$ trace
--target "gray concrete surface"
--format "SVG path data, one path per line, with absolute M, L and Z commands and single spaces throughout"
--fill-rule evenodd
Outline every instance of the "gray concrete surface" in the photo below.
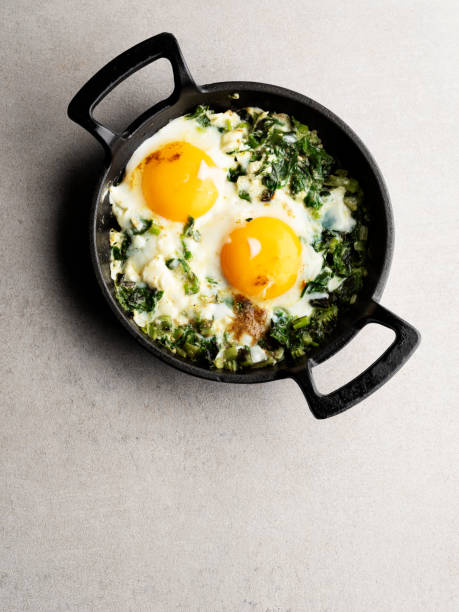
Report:
M 6 611 L 27 610 L 137 611 L 152 610 L 288 612 L 451 611 L 459 609 L 458 428 L 458 141 L 458 10 L 455 1 L 311 2 L 107 2 L 30 2 L 5 0 L 1 3 L 1 237 L 3 270 L 1 276 L 1 487 L 0 608 Z M 423 344 L 407 366 L 381 390 L 349 412 L 327 422 L 314 421 L 294 381 L 244 387 L 218 385 L 185 376 L 154 360 L 118 327 L 99 296 L 87 261 L 84 217 L 102 156 L 97 142 L 66 118 L 66 105 L 76 91 L 103 63 L 138 41 L 165 30 L 176 33 L 197 83 L 241 79 L 276 83 L 307 94 L 334 110 L 360 134 L 382 167 L 393 201 L 397 232 L 394 262 L 382 303 L 415 324 L 423 333 Z M 98 111 L 103 119 L 121 126 L 170 89 L 170 72 L 165 61 L 123 84 Z M 322 388 L 330 389 L 368 365 L 388 341 L 387 335 L 372 327 L 316 374 Z

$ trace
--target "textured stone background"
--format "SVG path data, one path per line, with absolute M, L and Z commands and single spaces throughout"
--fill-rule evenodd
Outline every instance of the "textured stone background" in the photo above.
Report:
M 458 380 L 457 270 L 458 204 L 458 11 L 456 2 L 409 1 L 205 2 L 175 1 L 31 2 L 4 0 L 1 4 L 1 237 L 3 270 L 1 276 L 1 475 L 0 607 L 5 610 L 67 610 L 314 611 L 457 611 L 459 603 Z M 359 133 L 382 167 L 393 201 L 397 232 L 393 267 L 382 303 L 419 327 L 424 343 L 403 370 L 379 392 L 349 412 L 327 422 L 314 421 L 297 386 L 291 381 L 248 387 L 218 385 L 188 377 L 152 359 L 117 325 L 98 294 L 86 256 L 86 210 L 102 158 L 98 143 L 66 118 L 66 106 L 76 91 L 103 63 L 135 43 L 163 30 L 175 32 L 197 83 L 236 79 L 272 82 L 305 93 L 335 111 Z M 165 59 L 124 83 L 98 110 L 98 116 L 120 127 L 171 89 L 170 70 Z M 391 339 L 381 329 L 369 328 L 338 357 L 317 369 L 321 389 L 335 387 L 369 364 Z

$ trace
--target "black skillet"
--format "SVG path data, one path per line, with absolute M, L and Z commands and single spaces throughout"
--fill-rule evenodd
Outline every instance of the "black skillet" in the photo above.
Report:
M 196 85 L 186 65 L 175 37 L 163 32 L 126 51 L 110 62 L 88 81 L 70 102 L 68 116 L 95 136 L 105 150 L 105 168 L 95 195 L 90 216 L 91 252 L 97 278 L 103 293 L 119 321 L 143 346 L 166 363 L 189 374 L 218 382 L 241 383 L 258 383 L 291 377 L 299 384 L 315 417 L 322 419 L 343 412 L 378 389 L 405 363 L 417 346 L 420 336 L 413 327 L 378 303 L 388 275 L 393 247 L 394 231 L 390 200 L 381 174 L 371 155 L 355 133 L 338 117 L 316 102 L 295 92 L 272 85 L 250 82 L 224 82 L 201 86 Z M 110 253 L 108 233 L 114 222 L 107 194 L 108 187 L 122 175 L 126 164 L 137 147 L 171 120 L 188 112 L 198 104 L 205 104 L 218 111 L 254 106 L 268 110 L 288 113 L 318 131 L 326 150 L 342 162 L 344 167 L 357 177 L 364 191 L 371 219 L 369 230 L 369 271 L 365 285 L 356 303 L 342 315 L 335 331 L 324 344 L 305 357 L 294 362 L 235 373 L 208 369 L 181 358 L 159 347 L 141 331 L 120 307 L 114 296 L 114 288 L 109 269 Z M 93 109 L 114 87 L 139 69 L 160 58 L 167 58 L 172 66 L 175 84 L 174 92 L 165 100 L 155 105 L 137 119 L 120 135 L 95 121 Z M 340 388 L 327 395 L 318 392 L 312 379 L 312 367 L 334 355 L 367 323 L 377 323 L 395 331 L 395 339 L 389 347 L 369 368 Z

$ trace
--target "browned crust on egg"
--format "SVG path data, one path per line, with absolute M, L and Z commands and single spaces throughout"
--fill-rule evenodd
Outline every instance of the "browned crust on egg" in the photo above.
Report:
M 158 161 L 162 159 L 160 151 L 153 151 L 155 152 L 151 153 L 147 156 L 145 158 L 143 161 L 143 164 L 146 165 L 152 161 L 154 161 L 152 160 Z
M 137 166 L 130 174 L 128 178 L 128 182 L 131 189 L 133 189 L 138 178 L 143 171 L 146 165 L 153 161 L 157 162 L 164 161 L 172 162 L 176 161 L 181 158 L 181 153 L 177 152 L 167 157 L 162 156 L 161 152 L 162 151 L 158 150 L 151 153 L 142 160 Z
M 179 160 L 181 156 L 182 155 L 178 152 L 173 154 L 168 157 L 163 156 L 161 150 L 157 150 L 148 155 L 143 161 L 145 165 L 149 163 L 154 160 L 155 161 L 167 161 L 171 162 Z
M 254 283 L 254 285 L 259 286 L 264 286 L 268 284 L 270 279 L 266 276 L 264 275 L 258 275 L 255 280 Z
M 234 296 L 234 310 L 236 315 L 230 329 L 238 341 L 245 333 L 251 335 L 255 344 L 264 334 L 266 327 L 267 314 L 265 310 L 254 304 L 245 296 L 239 294 Z

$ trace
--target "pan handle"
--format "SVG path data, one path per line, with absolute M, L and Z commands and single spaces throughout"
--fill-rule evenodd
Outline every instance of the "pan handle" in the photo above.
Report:
M 101 143 L 109 157 L 114 143 L 119 139 L 129 135 L 126 131 L 123 135 L 116 133 L 93 118 L 93 110 L 99 103 L 111 90 L 128 77 L 145 66 L 161 58 L 169 59 L 173 71 L 175 87 L 173 93 L 155 108 L 165 107 L 173 103 L 185 89 L 198 89 L 187 67 L 176 38 L 171 33 L 161 33 L 146 40 L 125 51 L 111 61 L 95 74 L 80 90 L 71 101 L 68 108 L 68 116 L 74 121 L 83 127 Z
M 305 396 L 309 406 L 314 416 L 319 419 L 325 419 L 345 411 L 374 392 L 394 375 L 403 365 L 415 350 L 420 340 L 420 333 L 408 323 L 377 303 L 373 301 L 366 314 L 356 323 L 359 330 L 369 323 L 377 323 L 393 330 L 396 336 L 393 342 L 381 356 L 367 369 L 348 383 L 327 395 L 322 394 L 317 390 L 312 377 L 312 360 L 308 361 L 307 368 L 292 374 L 293 377 L 299 385 Z

